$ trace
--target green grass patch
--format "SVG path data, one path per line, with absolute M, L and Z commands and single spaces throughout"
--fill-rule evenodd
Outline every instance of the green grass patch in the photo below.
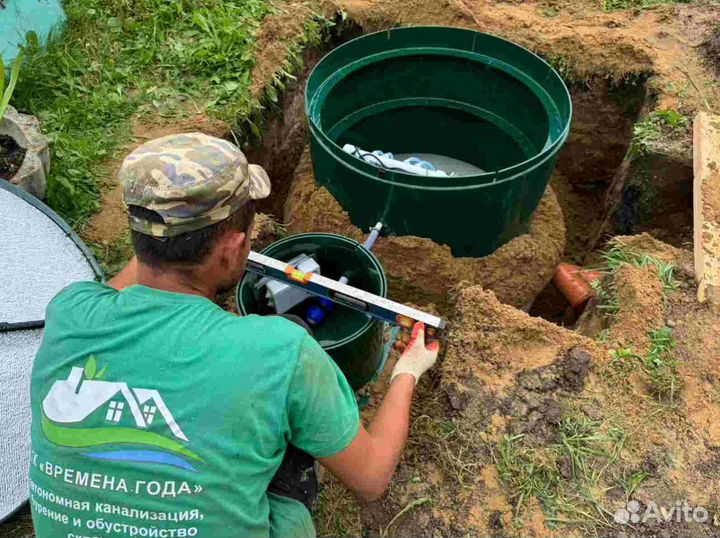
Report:
M 675 266 L 664 262 L 655 257 L 637 251 L 616 239 L 611 242 L 610 247 L 603 255 L 604 262 L 596 268 L 603 273 L 603 278 L 593 282 L 592 287 L 596 295 L 599 309 L 609 316 L 616 314 L 620 308 L 614 283 L 614 278 L 619 269 L 625 266 L 630 266 L 642 268 L 649 267 L 655 267 L 662 283 L 665 296 L 677 290 L 678 283 L 675 277 Z
M 510 498 L 515 504 L 517 516 L 529 497 L 536 497 L 539 501 L 549 524 L 556 527 L 563 524 L 579 526 L 589 530 L 593 530 L 610 524 L 609 513 L 604 506 L 604 494 L 609 488 L 604 485 L 607 470 L 617 459 L 626 439 L 624 429 L 614 426 L 604 427 L 601 422 L 593 421 L 582 415 L 565 415 L 559 425 L 557 443 L 542 447 L 530 447 L 524 441 L 523 435 L 506 436 L 495 452 L 495 458 L 500 478 L 510 492 Z
M 649 376 L 651 390 L 654 396 L 662 403 L 673 406 L 677 404 L 677 397 L 682 385 L 677 373 L 677 361 L 672 353 L 677 344 L 672 337 L 670 328 L 666 327 L 649 333 L 651 344 L 650 350 L 644 359 L 645 368 Z
M 639 471 L 628 474 L 624 472 L 620 480 L 620 485 L 626 497 L 626 502 L 629 501 L 634 494 L 645 480 L 651 476 L 650 473 L 643 471 Z
M 613 275 L 623 266 L 632 266 L 640 268 L 655 267 L 657 270 L 665 292 L 671 292 L 676 290 L 678 284 L 674 276 L 675 272 L 674 266 L 649 255 L 641 253 L 629 247 L 618 240 L 614 240 L 611 244 L 610 250 L 604 253 L 605 267 L 606 271 Z
M 665 327 L 659 330 L 649 332 L 650 348 L 644 357 L 636 353 L 630 348 L 614 349 L 609 352 L 611 360 L 610 365 L 616 372 L 627 374 L 641 365 L 647 375 L 651 394 L 662 404 L 673 407 L 677 404 L 678 395 L 682 387 L 682 382 L 677 373 L 677 360 L 672 353 L 676 345 L 669 327 Z
M 663 4 L 678 3 L 682 3 L 686 4 L 693 3 L 694 0 L 603 0 L 602 7 L 604 11 L 629 10 L 640 10 L 652 8 Z
M 623 348 L 619 349 L 613 349 L 608 352 L 611 359 L 610 365 L 614 370 L 626 374 L 635 369 L 641 357 L 634 352 L 631 348 Z
M 67 0 L 64 6 L 68 16 L 68 27 L 44 48 L 39 47 L 34 36 L 29 36 L 14 103 L 20 108 L 38 116 L 53 145 L 53 169 L 48 179 L 48 202 L 75 227 L 82 226 L 98 208 L 99 186 L 106 177 L 101 165 L 130 135 L 130 116 L 144 110 L 155 115 L 174 116 L 193 107 L 234 122 L 236 118 L 249 116 L 260 105 L 251 99 L 249 89 L 255 39 L 262 20 L 272 10 L 266 0 Z
M 650 113 L 634 126 L 633 138 L 631 144 L 631 148 L 630 152 L 632 157 L 637 157 L 646 154 L 650 146 L 654 143 L 659 141 L 665 137 L 682 135 L 688 131 L 690 124 L 689 118 L 674 110 L 658 110 Z

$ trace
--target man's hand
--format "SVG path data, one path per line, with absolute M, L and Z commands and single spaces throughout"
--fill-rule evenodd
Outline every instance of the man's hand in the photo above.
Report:
M 417 383 L 421 375 L 434 365 L 437 359 L 439 352 L 439 342 L 435 341 L 426 346 L 425 343 L 425 325 L 421 322 L 417 322 L 413 328 L 411 341 L 396 364 L 391 377 L 391 382 L 397 376 L 403 374 L 408 374 L 412 375 Z

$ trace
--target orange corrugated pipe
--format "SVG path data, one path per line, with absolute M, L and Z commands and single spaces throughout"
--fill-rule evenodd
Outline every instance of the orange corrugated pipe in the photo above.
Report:
M 589 300 L 594 294 L 591 284 L 601 277 L 601 273 L 597 271 L 590 271 L 584 270 L 579 266 L 563 262 L 558 265 L 554 277 L 554 284 L 565 297 L 578 314 L 582 312 Z

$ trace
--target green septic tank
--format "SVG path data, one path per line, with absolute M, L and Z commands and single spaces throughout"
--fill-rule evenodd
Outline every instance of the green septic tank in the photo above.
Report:
M 327 187 L 358 227 L 365 230 L 380 220 L 390 234 L 427 237 L 450 246 L 455 256 L 486 256 L 511 239 L 528 231 L 530 219 L 542 196 L 555 163 L 557 153 L 567 138 L 571 117 L 571 100 L 563 80 L 548 64 L 525 48 L 491 35 L 463 29 L 443 27 L 414 27 L 394 29 L 366 35 L 340 46 L 324 57 L 311 73 L 306 88 L 306 107 L 311 133 L 311 148 L 317 184 Z M 342 148 L 347 143 L 367 151 L 393 152 L 397 156 L 418 155 L 457 173 L 449 177 L 425 177 L 377 167 L 345 152 Z
M 360 244 L 347 238 L 332 234 L 310 233 L 291 236 L 272 244 L 261 253 L 282 261 L 288 261 L 300 254 L 309 254 L 319 263 L 322 275 L 335 279 L 347 275 L 350 285 L 383 297 L 387 297 L 387 284 L 384 270 L 376 258 Z M 335 311 L 329 315 L 325 323 L 314 329 L 314 337 L 336 362 L 345 375 L 353 389 L 358 389 L 371 380 L 377 370 L 382 359 L 384 323 L 375 320 L 360 312 L 338 305 Z M 248 271 L 237 288 L 237 301 L 240 314 L 272 314 L 264 298 L 264 289 L 260 290 L 254 285 L 260 277 Z M 311 299 L 288 312 L 302 317 Z

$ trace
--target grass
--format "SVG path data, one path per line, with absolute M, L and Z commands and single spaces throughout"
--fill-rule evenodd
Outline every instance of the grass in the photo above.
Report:
M 266 99 L 254 99 L 249 92 L 256 36 L 262 21 L 273 9 L 267 0 L 67 0 L 64 4 L 69 23 L 62 35 L 55 36 L 45 48 L 39 47 L 35 36 L 29 34 L 21 76 L 16 89 L 14 105 L 39 117 L 53 147 L 53 168 L 48 178 L 48 203 L 77 228 L 81 228 L 99 207 L 99 187 L 109 174 L 104 165 L 131 137 L 131 118 L 136 115 L 175 117 L 191 112 L 204 112 L 228 121 L 239 129 L 238 137 L 243 143 L 250 133 L 260 135 L 256 123 L 262 113 L 263 105 L 278 99 L 277 90 L 291 74 L 292 61 L 274 80 Z M 299 46 L 319 35 L 321 23 L 313 20 L 299 44 L 289 44 L 291 56 L 297 57 Z
M 137 0 L 70 0 L 64 4 L 69 19 L 66 31 L 41 49 L 31 37 L 25 50 L 26 59 L 16 96 L 17 105 L 41 118 L 45 132 L 53 142 L 53 169 L 48 179 L 48 202 L 75 226 L 81 226 L 98 208 L 98 188 L 106 173 L 100 166 L 130 134 L 129 118 L 142 108 L 170 116 L 192 101 L 213 113 L 230 117 L 247 112 L 252 106 L 248 91 L 255 36 L 261 21 L 270 11 L 267 2 L 260 0 L 205 0 L 199 1 Z
M 649 332 L 651 346 L 644 360 L 645 368 L 649 376 L 651 390 L 654 396 L 662 403 L 673 406 L 677 404 L 677 397 L 682 385 L 677 373 L 677 361 L 671 353 L 677 344 L 672 337 L 670 328 L 666 327 L 660 330 Z
M 124 268 L 130 258 L 134 255 L 134 251 L 131 240 L 129 228 L 111 242 L 105 244 L 89 242 L 95 256 L 98 260 L 100 264 L 106 279 L 110 279 L 116 275 L 120 270 Z
M 670 135 L 681 135 L 687 132 L 689 128 L 690 122 L 688 118 L 682 114 L 674 110 L 658 110 L 650 113 L 641 121 L 636 124 L 634 128 L 631 150 L 631 156 L 636 157 L 644 155 L 647 153 L 652 143 L 657 142 Z
M 599 309 L 609 316 L 615 315 L 620 310 L 616 291 L 614 287 L 614 276 L 621 267 L 630 266 L 642 268 L 649 267 L 655 267 L 662 283 L 665 296 L 677 290 L 678 284 L 675 278 L 675 267 L 671 264 L 662 261 L 655 257 L 636 251 L 615 238 L 611 243 L 609 248 L 603 255 L 604 264 L 596 268 L 603 272 L 604 276 L 591 284 L 596 295 Z M 603 339 L 607 339 L 607 333 L 603 333 Z
M 20 67 L 22 63 L 22 52 L 15 59 L 11 68 L 9 77 L 6 84 L 6 70 L 1 55 L 0 58 L 0 118 L 3 117 L 8 106 L 18 80 Z
M 544 58 L 555 70 L 556 70 L 563 80 L 576 82 L 580 83 L 585 81 L 577 74 L 574 63 L 570 58 L 560 55 L 551 55 Z
M 313 517 L 318 537 L 358 536 L 362 536 L 362 526 L 359 507 L 352 493 L 348 490 L 335 478 L 328 476 L 322 483 L 318 500 L 313 511 Z
M 617 313 L 619 309 L 619 305 L 617 296 L 611 283 L 610 285 L 604 284 L 602 278 L 591 282 L 591 287 L 595 293 L 597 300 L 598 308 L 608 315 L 613 315 Z M 602 340 L 607 341 L 608 334 L 601 332 Z
M 506 436 L 496 449 L 495 458 L 500 478 L 510 492 L 510 498 L 515 504 L 517 517 L 527 499 L 534 496 L 538 499 L 550 525 L 555 526 L 562 524 L 578 525 L 590 530 L 609 525 L 609 513 L 603 502 L 604 493 L 610 489 L 603 485 L 607 469 L 616 461 L 626 439 L 624 430 L 616 426 L 607 427 L 582 415 L 565 415 L 560 422 L 557 443 L 542 447 L 530 447 L 524 441 L 524 435 Z
M 620 349 L 613 349 L 608 352 L 611 359 L 610 365 L 617 371 L 625 372 L 626 373 L 633 369 L 638 359 L 642 358 L 634 352 L 631 348 L 622 348 Z
M 652 8 L 662 4 L 677 3 L 692 3 L 694 0 L 603 0 L 602 5 L 602 9 L 605 11 L 628 10 L 640 10 Z
M 682 382 L 677 373 L 677 361 L 671 353 L 676 346 L 669 327 L 665 327 L 659 330 L 649 332 L 650 347 L 645 356 L 640 356 L 629 348 L 615 349 L 610 351 L 611 367 L 616 371 L 627 373 L 635 368 L 638 363 L 642 365 L 647 375 L 651 393 L 660 403 L 671 407 L 677 405 L 677 398 L 682 386 Z
M 629 348 L 610 350 L 611 366 L 617 371 L 628 373 L 636 364 L 641 363 L 648 376 L 651 392 L 660 403 L 673 406 L 677 403 L 677 397 L 682 385 L 677 373 L 677 362 L 670 354 L 676 345 L 669 327 L 647 333 L 651 344 L 648 352 L 643 358 Z M 598 299 L 599 307 L 611 316 L 617 313 L 619 308 L 616 290 L 613 283 L 615 274 L 622 266 L 647 267 L 655 267 L 663 287 L 665 301 L 669 294 L 677 290 L 678 283 L 675 278 L 675 267 L 656 258 L 636 251 L 616 239 L 614 239 L 610 248 L 603 256 L 605 277 L 593 283 Z M 603 334 L 607 341 L 607 333 Z
M 642 268 L 654 266 L 657 270 L 665 292 L 668 293 L 676 290 L 678 284 L 674 277 L 675 269 L 673 265 L 664 262 L 655 257 L 634 250 L 618 240 L 613 240 L 610 248 L 603 256 L 606 264 L 606 268 L 609 273 L 614 275 L 622 266 L 632 266 Z
M 651 474 L 644 471 L 639 471 L 628 475 L 624 473 L 620 480 L 620 484 L 626 497 L 626 502 L 630 500 L 634 493 L 638 490 L 640 486 Z

